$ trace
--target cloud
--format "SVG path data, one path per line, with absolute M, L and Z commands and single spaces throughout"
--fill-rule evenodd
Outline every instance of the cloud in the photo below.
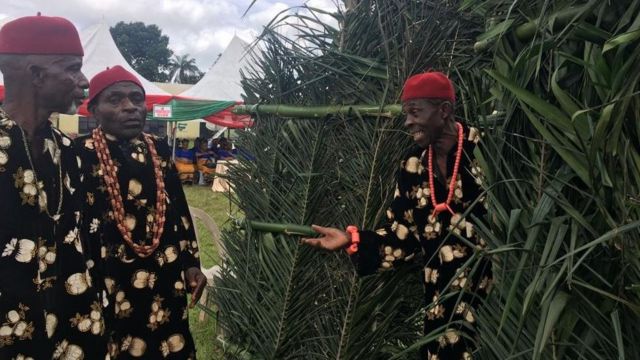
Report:
M 196 59 L 196 63 L 202 70 L 206 70 L 224 49 L 235 35 L 239 36 L 249 42 L 279 13 L 291 7 L 306 4 L 313 7 L 329 10 L 336 9 L 335 0 L 257 0 L 246 16 L 242 16 L 253 0 L 61 0 L 57 1 L 43 0 L 7 1 L 0 9 L 0 21 L 5 17 L 13 18 L 36 14 L 39 10 L 44 15 L 65 17 L 70 20 L 81 30 L 101 21 L 112 27 L 119 21 L 130 22 L 140 21 L 146 24 L 157 24 L 170 39 L 169 46 L 176 54 L 182 55 L 187 53 Z M 331 17 L 323 17 L 323 21 L 332 21 Z
M 254 25 L 260 26 L 264 26 L 268 24 L 273 18 L 282 12 L 292 7 L 291 6 L 281 2 L 277 2 L 275 3 L 271 3 L 269 7 L 258 10 L 254 8 L 247 16 L 247 21 Z

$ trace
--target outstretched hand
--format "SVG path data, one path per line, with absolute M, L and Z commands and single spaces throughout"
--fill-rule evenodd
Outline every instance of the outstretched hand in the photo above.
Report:
M 314 231 L 321 235 L 319 238 L 303 238 L 302 242 L 310 246 L 321 249 L 332 251 L 340 250 L 350 244 L 350 236 L 345 232 L 336 228 L 327 227 L 323 227 L 316 225 L 311 225 Z
M 185 272 L 185 278 L 186 282 L 191 289 L 191 301 L 189 305 L 190 308 L 193 308 L 200 298 L 207 283 L 206 276 L 202 272 L 199 267 L 189 267 Z

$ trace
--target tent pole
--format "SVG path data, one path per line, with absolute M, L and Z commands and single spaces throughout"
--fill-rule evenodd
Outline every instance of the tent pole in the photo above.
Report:
M 177 129 L 176 122 L 172 122 L 172 160 L 175 164 L 175 160 L 176 142 L 176 131 Z

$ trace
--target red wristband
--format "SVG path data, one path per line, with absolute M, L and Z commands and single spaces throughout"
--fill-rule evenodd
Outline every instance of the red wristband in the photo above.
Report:
M 360 242 L 360 238 L 357 226 L 351 225 L 346 228 L 346 232 L 350 234 L 351 236 L 351 240 L 350 244 L 346 249 L 346 251 L 350 256 L 354 254 L 358 251 L 358 245 Z

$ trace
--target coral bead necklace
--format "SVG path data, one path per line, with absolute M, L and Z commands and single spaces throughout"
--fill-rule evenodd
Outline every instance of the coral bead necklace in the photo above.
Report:
M 433 157 L 433 146 L 429 144 L 428 155 L 428 166 L 429 184 L 431 191 L 431 197 L 434 209 L 433 216 L 437 215 L 441 212 L 447 210 L 453 214 L 453 211 L 449 205 L 453 197 L 455 190 L 462 155 L 464 134 L 462 125 L 458 122 L 456 122 L 458 133 L 457 152 L 452 176 L 450 181 L 448 194 L 444 203 L 437 203 L 434 184 Z
M 151 245 L 141 245 L 133 242 L 131 230 L 126 227 L 124 206 L 117 174 L 118 170 L 113 161 L 106 142 L 105 136 L 101 128 L 97 128 L 93 130 L 92 136 L 102 171 L 102 175 L 105 182 L 114 216 L 116 226 L 122 235 L 125 242 L 139 256 L 143 258 L 147 257 L 153 253 L 158 246 L 162 235 L 165 222 L 165 213 L 166 209 L 165 196 L 165 186 L 159 158 L 154 144 L 149 134 L 142 134 L 146 143 L 150 153 L 154 171 L 156 186 L 156 212 L 153 223 L 152 230 L 152 241 Z

